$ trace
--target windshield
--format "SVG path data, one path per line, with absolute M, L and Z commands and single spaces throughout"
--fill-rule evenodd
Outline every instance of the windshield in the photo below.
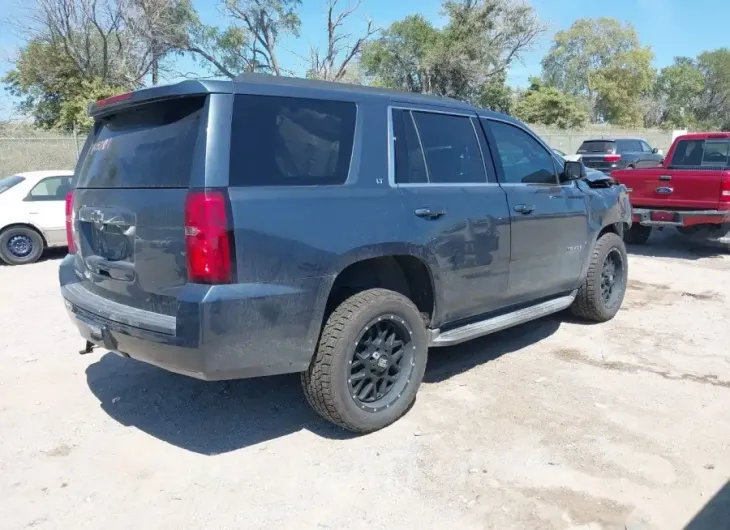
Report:
M 16 185 L 25 180 L 24 177 L 13 175 L 15 176 L 0 177 L 0 193 L 4 192 Z

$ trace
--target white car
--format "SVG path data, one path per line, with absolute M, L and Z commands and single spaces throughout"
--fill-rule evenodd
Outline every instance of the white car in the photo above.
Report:
M 38 260 L 46 248 L 66 246 L 65 198 L 72 189 L 72 171 L 64 170 L 19 173 L 11 176 L 0 177 L 0 260 L 12 265 L 32 263 Z

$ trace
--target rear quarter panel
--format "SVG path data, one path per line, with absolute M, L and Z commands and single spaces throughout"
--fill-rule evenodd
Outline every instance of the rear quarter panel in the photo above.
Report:
M 412 225 L 404 219 L 404 206 L 399 190 L 389 185 L 388 104 L 384 98 L 358 102 L 355 138 L 349 178 L 346 184 L 335 186 L 268 187 L 229 187 L 234 226 L 238 280 L 239 285 L 264 285 L 263 293 L 281 292 L 284 296 L 273 296 L 258 319 L 263 319 L 261 326 L 279 334 L 279 340 L 292 348 L 295 341 L 302 355 L 311 356 L 317 341 L 329 293 L 337 275 L 350 264 L 373 257 L 397 255 L 412 255 L 426 263 L 434 276 L 435 294 L 440 293 L 437 261 L 423 247 L 406 243 L 413 240 Z

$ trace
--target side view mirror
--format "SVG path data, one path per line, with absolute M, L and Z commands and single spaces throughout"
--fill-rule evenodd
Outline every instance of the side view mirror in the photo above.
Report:
M 660 153 L 658 148 L 653 148 L 652 151 L 653 154 L 662 154 Z
M 567 160 L 564 165 L 564 169 L 561 180 L 565 181 L 578 180 L 584 176 L 583 164 L 579 161 L 573 161 Z

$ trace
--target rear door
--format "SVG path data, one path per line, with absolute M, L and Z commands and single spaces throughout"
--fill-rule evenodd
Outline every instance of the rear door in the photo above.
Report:
M 71 190 L 71 176 L 51 176 L 41 180 L 34 186 L 23 200 L 23 206 L 31 220 L 43 231 L 49 245 L 53 246 L 65 244 L 66 240 L 65 225 L 65 197 Z
M 205 150 L 207 102 L 210 98 L 205 96 L 192 96 L 147 103 L 120 109 L 97 120 L 83 160 L 77 168 L 77 180 L 73 198 L 74 218 L 74 236 L 77 248 L 76 266 L 85 288 L 102 297 L 136 308 L 168 315 L 175 315 L 177 306 L 176 294 L 187 280 L 184 238 L 184 206 L 186 194 L 192 180 L 201 180 Z
M 496 182 L 491 160 L 482 154 L 487 146 L 475 114 L 403 109 L 392 109 L 395 150 L 394 182 L 401 191 L 406 209 L 406 222 L 410 222 L 417 242 L 438 261 L 438 272 L 443 288 L 437 324 L 459 321 L 497 309 L 504 305 L 507 294 L 510 244 L 509 215 L 505 193 Z M 490 182 L 485 167 L 485 159 L 492 173 Z
M 584 195 L 573 182 L 563 185 L 559 183 L 557 162 L 548 148 L 527 130 L 510 123 L 488 119 L 483 121 L 488 130 L 490 142 L 496 155 L 498 175 L 505 191 L 510 209 L 512 246 L 509 279 L 509 295 L 512 303 L 522 303 L 574 289 L 583 267 L 588 249 L 588 232 L 587 209 Z

